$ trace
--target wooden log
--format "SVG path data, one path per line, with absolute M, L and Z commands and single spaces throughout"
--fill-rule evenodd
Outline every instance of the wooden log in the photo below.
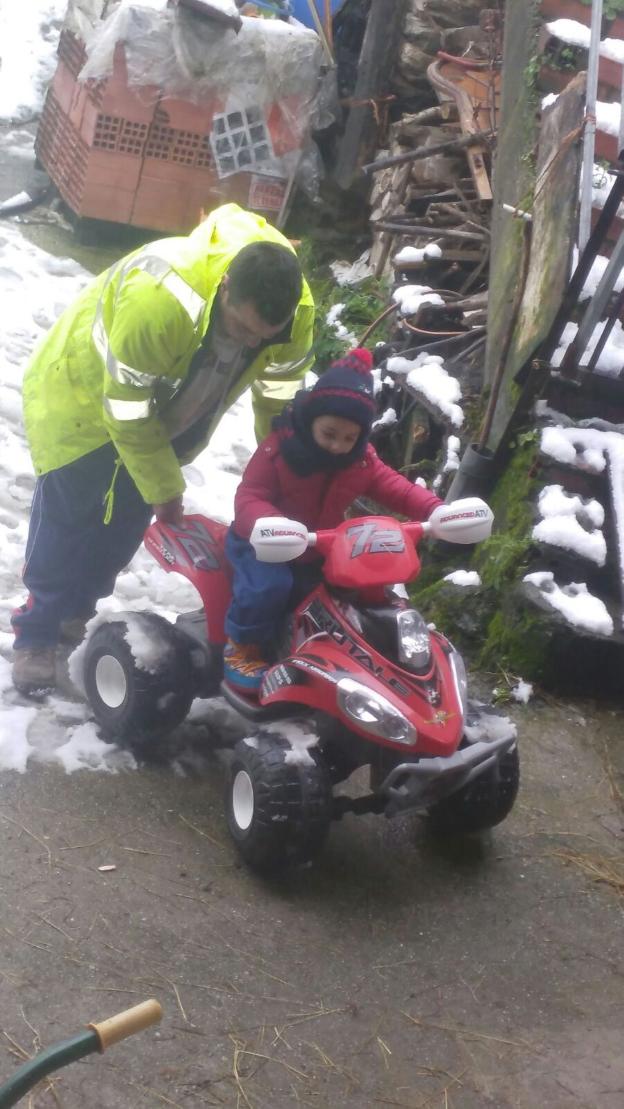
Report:
M 468 232 L 453 228 L 443 228 L 412 225 L 407 226 L 387 220 L 379 220 L 373 226 L 373 230 L 391 231 L 416 235 L 429 236 L 430 240 L 440 238 L 449 238 L 482 243 L 486 242 L 486 236 L 472 232 Z
M 333 176 L 338 186 L 347 190 L 352 184 L 357 171 L 358 162 L 373 152 L 378 129 L 373 110 L 374 100 L 388 93 L 396 46 L 403 27 L 406 4 L 406 0 L 395 0 L 389 13 L 387 0 L 371 0 L 363 43 L 359 59 L 357 80 L 353 95 L 353 105 L 350 109 L 340 146 Z
M 424 147 L 419 147 L 412 151 L 371 162 L 362 166 L 362 172 L 367 174 L 376 173 L 391 166 L 398 165 L 428 158 L 438 154 L 448 153 L 465 149 L 470 147 L 483 145 L 484 141 L 489 141 L 496 137 L 496 131 L 484 131 L 473 134 L 462 136 L 455 139 Z

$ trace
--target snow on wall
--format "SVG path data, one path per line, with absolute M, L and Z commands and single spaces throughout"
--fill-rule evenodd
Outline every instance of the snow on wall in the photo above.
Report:
M 459 381 L 444 369 L 444 359 L 437 355 L 432 356 L 424 352 L 412 360 L 401 356 L 390 357 L 387 362 L 388 373 L 406 377 L 407 386 L 413 393 L 421 395 L 428 405 L 438 412 L 444 422 L 450 422 L 454 428 L 461 428 L 465 416 L 459 402 L 461 398 L 461 387 Z
M 523 581 L 539 589 L 548 605 L 560 613 L 569 624 L 575 628 L 607 636 L 612 635 L 614 628 L 613 621 L 603 602 L 589 592 L 585 583 L 572 583 L 561 588 L 554 582 L 553 572 L 542 571 L 525 575 Z
M 601 567 L 605 564 L 607 552 L 606 540 L 600 528 L 604 522 L 604 510 L 597 500 L 590 500 L 586 507 L 579 496 L 566 494 L 561 485 L 549 485 L 542 490 L 539 497 L 538 507 L 543 519 L 533 527 L 532 535 L 535 540 L 567 550 L 592 561 Z
M 607 468 L 608 472 L 620 576 L 620 580 L 624 583 L 624 436 L 616 432 L 576 428 L 550 427 L 542 430 L 541 443 L 541 452 L 560 462 L 591 473 L 601 473 Z

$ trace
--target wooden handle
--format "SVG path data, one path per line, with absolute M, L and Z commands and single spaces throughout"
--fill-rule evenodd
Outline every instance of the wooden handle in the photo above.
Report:
M 101 1022 L 97 1023 L 90 1023 L 87 1027 L 96 1032 L 100 1042 L 100 1048 L 102 1052 L 112 1045 L 137 1033 L 142 1031 L 161 1020 L 163 1013 L 161 1004 L 156 999 L 150 999 Z

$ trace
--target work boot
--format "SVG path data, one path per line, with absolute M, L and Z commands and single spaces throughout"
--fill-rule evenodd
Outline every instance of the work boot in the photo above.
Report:
M 21 693 L 27 696 L 47 691 L 56 687 L 56 667 L 55 663 L 56 647 L 44 647 L 42 648 L 23 648 L 15 650 L 12 669 L 12 678 L 14 687 Z
M 238 643 L 229 638 L 224 649 L 224 677 L 231 685 L 245 693 L 255 694 L 259 690 L 262 680 L 268 669 L 268 663 L 262 658 L 261 649 L 257 644 L 244 644 Z
M 83 617 L 79 616 L 72 619 L 62 621 L 60 627 L 60 640 L 62 644 L 73 647 L 77 647 L 83 640 L 85 636 L 86 624 L 91 619 L 91 615 Z

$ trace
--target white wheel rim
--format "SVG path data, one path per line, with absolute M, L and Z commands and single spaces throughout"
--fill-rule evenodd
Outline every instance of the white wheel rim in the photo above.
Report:
M 126 697 L 128 686 L 126 675 L 121 663 L 112 655 L 103 655 L 97 662 L 95 672 L 95 683 L 99 697 L 106 706 L 113 709 L 121 707 Z
M 246 831 L 252 823 L 254 812 L 254 798 L 253 785 L 249 774 L 244 770 L 239 770 L 235 775 L 232 786 L 232 807 L 234 819 L 237 825 L 242 831 Z

